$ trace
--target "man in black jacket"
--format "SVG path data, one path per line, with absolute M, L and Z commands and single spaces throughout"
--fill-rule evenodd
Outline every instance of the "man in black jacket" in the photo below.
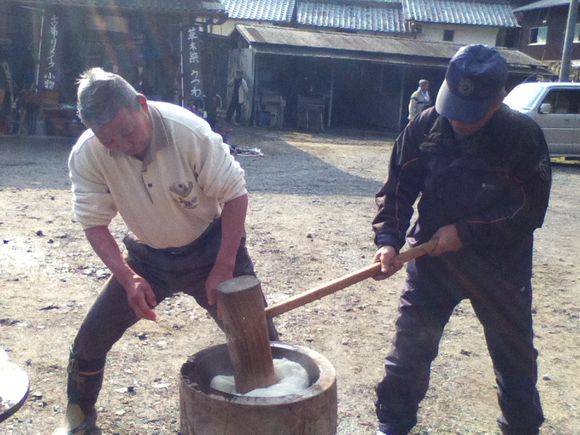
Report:
M 537 374 L 537 352 L 533 346 L 531 303 L 533 232 L 542 225 L 548 203 L 551 180 L 548 150 L 541 130 L 533 121 L 502 104 L 507 73 L 507 62 L 495 49 L 482 45 L 470 45 L 460 49 L 451 60 L 434 108 L 428 109 L 409 123 L 396 142 L 392 153 L 388 179 L 376 196 L 379 209 L 373 223 L 377 248 L 374 261 L 382 263 L 380 279 L 390 276 L 402 267 L 394 258 L 404 244 L 415 201 L 420 196 L 417 220 L 407 236 L 411 245 L 437 239 L 437 245 L 431 255 L 408 263 L 406 287 L 402 295 L 393 348 L 385 361 L 386 375 L 377 387 L 376 409 L 379 422 L 379 434 L 406 434 L 416 424 L 418 407 L 428 388 L 431 361 L 436 357 L 443 330 L 457 304 L 464 299 L 469 299 L 476 315 L 482 325 L 497 379 L 499 403 L 502 413 L 497 423 L 504 434 L 537 434 L 544 419 L 536 386 Z

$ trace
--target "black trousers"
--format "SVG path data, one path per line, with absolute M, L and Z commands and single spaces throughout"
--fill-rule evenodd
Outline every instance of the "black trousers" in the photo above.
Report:
M 377 397 L 376 410 L 381 429 L 394 435 L 407 434 L 416 423 L 418 407 L 428 388 L 431 364 L 437 355 L 439 343 L 445 326 L 457 304 L 464 299 L 469 299 L 477 317 L 483 327 L 488 350 L 492 360 L 498 387 L 498 399 L 502 414 L 497 422 L 504 433 L 536 434 L 544 419 L 536 384 L 537 378 L 537 352 L 533 346 L 532 316 L 531 311 L 532 292 L 530 280 L 504 276 L 472 252 L 463 250 L 459 253 L 445 254 L 439 257 L 426 257 L 418 259 L 407 266 L 408 276 L 405 289 L 400 301 L 400 315 L 396 324 L 396 334 L 392 349 L 385 361 L 385 376 L 376 389 Z
M 236 123 L 240 123 L 241 122 L 241 118 L 243 105 L 238 102 L 238 99 L 232 99 L 232 100 L 229 105 L 226 115 L 226 122 L 230 122 L 235 112 L 235 117 L 234 119 Z
M 214 225 L 202 237 L 186 247 L 175 249 L 154 249 L 131 238 L 124 239 L 128 252 L 128 262 L 135 271 L 149 282 L 153 289 L 158 303 L 177 292 L 183 292 L 194 297 L 198 304 L 206 310 L 221 328 L 217 316 L 216 305 L 210 306 L 206 298 L 205 283 L 217 256 L 221 238 L 221 231 L 219 223 Z M 81 365 L 95 366 L 91 362 L 102 361 L 103 366 L 107 354 L 116 341 L 120 339 L 126 330 L 139 320 L 128 303 L 125 291 L 115 278 L 111 276 L 85 318 L 74 341 L 73 350 L 75 358 L 81 360 Z M 234 276 L 255 275 L 253 265 L 245 245 L 245 240 L 242 240 L 237 255 Z M 278 336 L 272 321 L 268 323 L 270 340 L 277 340 Z

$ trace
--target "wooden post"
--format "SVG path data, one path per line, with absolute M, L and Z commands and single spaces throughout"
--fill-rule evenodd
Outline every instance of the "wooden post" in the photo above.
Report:
M 261 289 L 259 280 L 254 276 L 239 276 L 223 283 L 218 286 L 218 301 L 227 339 L 227 345 L 232 365 L 237 392 L 243 394 L 257 388 L 267 387 L 277 382 L 274 370 Z

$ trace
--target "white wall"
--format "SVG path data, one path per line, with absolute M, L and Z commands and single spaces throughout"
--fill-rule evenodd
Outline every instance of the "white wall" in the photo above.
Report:
M 495 27 L 441 24 L 434 24 L 422 23 L 422 33 L 418 34 L 416 40 L 439 41 L 443 41 L 444 30 L 454 30 L 454 40 L 451 42 L 462 44 L 471 44 L 480 43 L 492 46 L 495 46 L 496 42 L 496 38 L 500 28 Z
M 211 33 L 222 36 L 229 36 L 233 31 L 237 22 L 233 20 L 227 20 L 224 24 L 220 25 L 215 25 L 210 28 L 210 33 Z

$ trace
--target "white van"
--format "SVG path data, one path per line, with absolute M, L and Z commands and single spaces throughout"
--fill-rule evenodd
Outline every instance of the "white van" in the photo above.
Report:
M 580 83 L 548 82 L 534 82 L 532 83 L 524 83 L 517 86 L 506 96 L 504 103 L 513 109 L 521 112 L 533 118 L 543 130 L 551 155 L 580 158 Z

